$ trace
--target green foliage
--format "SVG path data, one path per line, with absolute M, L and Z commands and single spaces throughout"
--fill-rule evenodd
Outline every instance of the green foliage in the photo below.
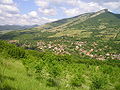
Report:
M 15 58 L 4 58 L 4 57 L 0 55 L 0 90 L 56 90 L 56 88 L 45 87 L 47 86 L 45 84 L 40 82 L 33 77 L 32 76 L 28 76 L 27 71 L 26 73 L 26 69 L 25 67 L 20 60 L 16 60 Z
M 0 41 L 0 49 L 1 53 L 7 54 L 9 56 L 13 58 L 25 58 L 26 57 L 25 52 L 26 51 L 21 48 L 14 46 L 16 45 L 8 44 L 8 43 L 4 41 Z
M 120 83 L 117 83 L 115 86 L 115 88 L 116 90 L 120 90 Z
M 52 87 L 58 86 L 57 82 L 55 82 L 55 80 L 50 78 L 46 81 L 46 85 Z
M 113 60 L 99 61 L 95 59 L 91 59 L 88 57 L 82 57 L 74 55 L 55 55 L 54 53 L 50 52 L 41 52 L 33 50 L 26 50 L 18 47 L 12 44 L 9 44 L 3 41 L 0 41 L 0 56 L 1 54 L 4 60 L 1 60 L 0 63 L 0 69 L 2 73 L 1 75 L 2 75 L 0 80 L 2 81 L 0 85 L 1 85 L 0 88 L 3 88 L 1 89 L 8 87 L 23 90 L 29 90 L 29 88 L 33 83 L 32 82 L 36 83 L 39 87 L 38 83 L 46 84 L 44 88 L 53 88 L 52 90 L 56 88 L 59 89 L 63 90 L 66 89 L 70 90 L 71 88 L 80 90 L 81 89 L 86 89 L 90 88 L 91 90 L 106 89 L 114 89 L 119 90 L 119 85 L 120 77 L 119 79 L 120 71 L 120 61 L 118 60 Z M 9 80 L 4 77 L 7 75 L 14 76 L 15 79 L 20 81 L 15 81 Z M 36 90 L 40 90 L 35 86 L 37 85 L 33 85 L 33 88 Z M 25 79 L 25 82 L 24 84 L 20 83 L 21 81 L 22 83 Z M 15 82 L 16 82 L 20 82 L 14 85 L 13 83 Z M 9 59 L 14 59 L 14 62 L 13 62 Z M 22 84 L 25 87 L 21 87 Z M 12 84 L 8 83 L 11 82 L 12 82 Z M 9 82 L 5 81 L 8 80 Z M 3 83 L 8 82 L 5 84 Z M 13 70 L 13 71 L 10 70 L 14 69 Z M 15 75 L 12 74 L 16 73 L 15 74 Z M 19 76 L 20 73 L 20 78 Z M 27 77 L 27 82 L 26 80 Z M 3 55 L 4 53 L 4 57 Z M 24 70 L 23 68 L 24 66 Z M 19 70 L 19 74 L 18 72 Z M 22 76 L 21 74 L 22 72 Z M 28 82 L 28 86 L 27 84 Z M 111 86 L 112 84 L 112 88 Z
M 71 82 L 71 85 L 74 87 L 78 87 L 82 86 L 83 83 L 85 83 L 85 81 L 83 77 L 79 75 L 78 75 L 74 76 L 74 77 Z
M 8 53 L 11 57 L 16 58 L 25 58 L 25 51 L 19 48 L 10 48 L 8 51 Z
M 94 90 L 103 89 L 108 82 L 107 78 L 103 76 L 99 76 L 98 74 L 98 76 L 94 76 L 92 79 L 92 81 L 91 90 Z

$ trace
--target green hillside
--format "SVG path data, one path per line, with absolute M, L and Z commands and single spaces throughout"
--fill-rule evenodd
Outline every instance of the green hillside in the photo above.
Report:
M 56 55 L 50 52 L 40 52 L 32 50 L 26 50 L 24 49 L 8 43 L 4 41 L 0 41 L 0 86 L 0 90 L 46 90 L 108 90 L 106 89 L 113 90 L 119 90 L 120 88 L 120 77 L 119 79 L 120 73 L 120 61 L 118 60 L 112 60 L 100 61 L 86 57 L 81 57 L 73 55 Z

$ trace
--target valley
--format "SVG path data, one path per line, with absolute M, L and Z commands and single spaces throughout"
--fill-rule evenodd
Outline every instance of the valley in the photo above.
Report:
M 0 89 L 3 90 L 42 90 L 40 89 L 47 90 L 120 90 L 120 77 L 119 79 L 120 73 L 120 14 L 111 13 L 108 9 L 104 9 L 96 12 L 87 13 L 76 16 L 75 17 L 67 18 L 39 26 L 26 29 L 22 30 L 16 30 L 0 34 L 0 72 Z M 21 78 L 25 82 L 22 84 Z
M 50 50 L 51 51 L 56 53 L 57 54 L 75 54 L 83 56 L 90 56 L 91 58 L 95 58 L 100 60 L 111 59 L 116 59 L 120 60 L 120 51 L 119 53 L 120 47 L 119 48 L 120 42 L 119 38 L 120 34 L 120 21 L 119 14 L 115 14 L 111 12 L 110 12 L 106 9 L 100 11 L 92 13 L 88 13 L 84 14 L 71 18 L 61 20 L 50 23 L 37 27 L 25 30 L 15 31 L 4 34 L 1 37 L 1 39 L 10 41 L 11 43 L 11 40 L 19 41 L 19 43 L 13 41 L 13 43 L 15 43 L 19 46 L 21 46 L 28 49 L 34 49 L 40 51 Z

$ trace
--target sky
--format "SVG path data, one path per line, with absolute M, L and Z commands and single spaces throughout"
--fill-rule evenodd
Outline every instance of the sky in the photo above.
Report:
M 50 22 L 52 22 L 60 19 L 67 18 L 79 15 L 85 13 L 91 12 L 95 12 L 104 9 L 109 9 L 109 11 L 120 14 L 120 0 L 0 0 L 0 25 L 36 25 L 34 24 L 41 25 Z

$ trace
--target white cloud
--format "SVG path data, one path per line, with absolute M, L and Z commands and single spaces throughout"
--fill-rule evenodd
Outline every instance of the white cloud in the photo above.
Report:
M 31 11 L 25 14 L 20 14 L 20 11 L 16 5 L 12 0 L 0 0 L 0 25 L 8 24 L 13 25 L 30 25 L 39 24 L 39 25 L 49 22 L 56 20 L 57 19 L 53 19 L 42 17 L 38 14 L 38 11 Z M 55 11 L 52 9 L 45 9 L 43 10 L 44 12 L 42 13 L 47 14 L 55 14 Z
M 48 7 L 49 6 L 49 2 L 48 2 L 45 0 L 35 0 L 35 2 L 38 6 L 43 7 Z
M 55 9 L 51 8 L 47 8 L 43 9 L 44 8 L 39 8 L 38 11 L 39 12 L 42 14 L 47 15 L 56 15 L 57 13 Z
M 26 15 L 22 15 L 24 16 L 17 17 L 17 19 L 13 18 L 13 21 L 9 22 L 12 24 L 23 25 L 32 25 L 36 24 L 40 25 L 48 22 L 55 21 L 57 19 L 51 19 L 43 17 L 37 17 L 35 18 L 34 16 L 34 18 L 30 16 L 27 15 L 27 18 Z M 15 23 L 16 22 L 18 23 Z
M 29 16 L 34 17 L 38 17 L 38 13 L 36 11 L 32 11 L 28 13 Z
M 104 9 L 104 7 L 100 5 L 99 4 L 94 2 L 89 2 L 91 3 L 86 3 L 81 7 L 80 8 L 84 10 L 86 12 L 94 12 L 99 10 Z
M 8 12 L 15 13 L 19 12 L 19 9 L 14 5 L 2 5 L 1 3 L 0 7 L 0 11 L 1 10 L 5 12 Z
M 53 10 L 48 10 L 48 7 L 57 7 L 57 9 L 60 9 L 60 7 L 64 7 L 62 9 L 64 13 L 68 16 L 74 16 L 79 14 L 88 12 L 92 12 L 100 10 L 104 8 L 103 6 L 96 2 L 91 2 L 87 3 L 89 2 L 85 2 L 82 0 L 43 0 L 45 1 L 41 0 L 35 0 L 37 5 L 43 7 L 41 8 L 45 8 L 43 9 L 40 8 L 39 10 L 41 13 L 50 15 L 52 15 L 48 13 L 53 12 Z M 41 6 L 42 4 L 42 2 L 46 3 L 42 5 L 44 6 Z
M 2 12 L 2 10 L 0 10 L 0 15 Z
M 0 20 L 5 20 L 5 18 L 1 16 L 0 15 Z
M 87 3 L 80 0 L 71 0 L 65 3 L 69 4 L 70 6 L 74 6 L 74 8 L 69 8 L 71 9 L 67 8 L 62 8 L 64 12 L 67 16 L 73 16 L 77 15 L 88 12 L 93 12 L 103 9 L 103 7 L 97 3 L 93 2 Z
M 7 14 L 7 17 L 3 18 L 5 17 L 0 17 L 0 26 L 2 23 L 2 25 L 6 24 L 15 25 L 32 25 L 36 24 L 40 25 L 45 23 L 54 21 L 57 19 L 52 19 L 38 16 L 36 17 L 34 17 L 29 14 L 20 15 L 20 14 L 13 15 L 9 14 L 9 17 Z
M 13 0 L 0 0 L 0 3 L 5 4 L 13 4 Z
M 103 9 L 107 8 L 108 9 L 111 11 L 113 11 L 117 9 L 117 10 L 120 9 L 120 1 L 118 0 L 107 0 L 99 1 L 93 0 L 87 1 L 81 0 L 35 0 L 37 5 L 40 6 L 45 9 L 49 7 L 57 7 L 57 9 L 60 9 L 60 7 L 64 7 L 65 8 L 61 10 L 64 10 L 64 13 L 69 16 L 73 16 L 83 13 L 89 12 L 93 12 Z M 41 2 L 43 2 L 44 1 L 45 4 L 46 2 L 45 6 L 43 3 L 43 6 L 41 6 Z M 40 11 L 43 13 L 48 12 L 46 11 Z
M 38 24 L 39 25 L 50 22 L 54 21 L 57 19 L 52 19 L 39 16 L 34 12 L 36 11 L 32 11 L 27 14 L 22 15 L 20 14 L 6 14 L 6 16 L 2 17 L 0 17 L 0 24 L 5 24 L 18 25 L 31 25 Z
M 28 0 L 22 0 L 25 1 L 30 1 Z
M 81 10 L 78 12 L 82 13 L 89 12 L 93 12 L 103 9 L 107 8 L 108 9 L 111 11 L 116 11 L 114 10 L 119 11 L 120 11 L 120 0 L 98 0 L 100 1 L 96 0 L 91 0 L 87 2 L 86 2 L 82 0 L 66 0 L 66 3 L 64 0 L 64 4 L 65 2 L 67 6 L 68 3 L 69 7 L 74 7 L 67 10 L 74 11 L 76 7 L 77 8 L 80 8 L 77 10 Z M 72 9 L 74 10 L 71 10 Z
M 105 7 L 113 10 L 116 9 L 120 9 L 120 1 L 118 2 L 107 2 L 102 5 L 105 6 Z
M 79 8 L 75 8 L 69 9 L 63 7 L 61 8 L 67 16 L 74 16 L 80 14 L 80 12 Z
M 15 4 L 12 0 L 1 0 L 0 3 L 0 16 L 2 20 L 5 19 L 6 21 L 6 18 L 15 17 L 13 16 L 19 13 L 19 10 Z M 4 20 L 3 22 L 5 22 Z

